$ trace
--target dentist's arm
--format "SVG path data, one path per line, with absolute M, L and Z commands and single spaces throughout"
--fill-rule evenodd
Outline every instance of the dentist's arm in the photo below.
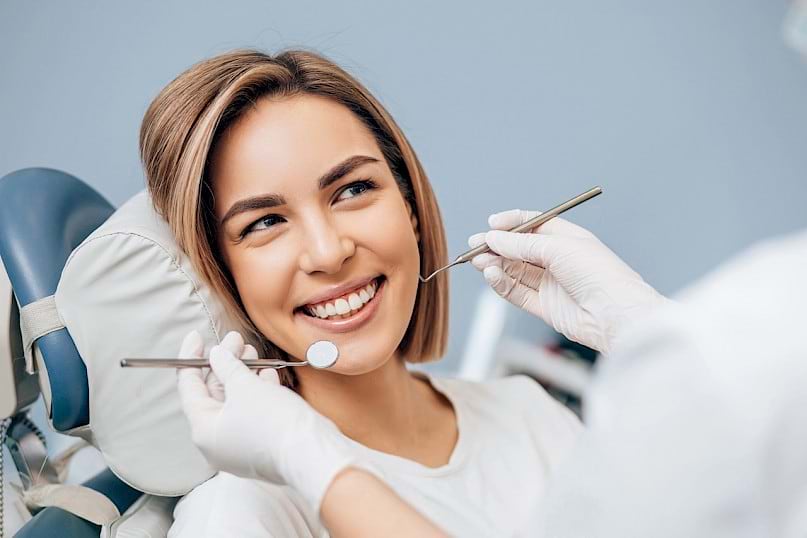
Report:
M 297 490 L 319 514 L 332 536 L 445 536 L 439 529 L 405 502 L 369 470 L 334 424 L 311 408 L 298 394 L 280 385 L 275 371 L 267 368 L 256 375 L 238 359 L 255 359 L 259 356 L 253 346 L 245 345 L 238 333 L 230 333 L 210 353 L 211 374 L 206 381 L 201 368 L 178 368 L 178 386 L 184 411 L 190 423 L 193 440 L 213 467 L 235 475 L 289 485 Z M 185 338 L 180 353 L 181 357 L 202 357 L 203 345 L 200 334 L 193 332 Z
M 559 218 L 549 221 L 531 233 L 512 233 L 506 231 L 537 215 L 536 211 L 512 210 L 490 216 L 489 223 L 494 230 L 469 237 L 469 244 L 474 247 L 486 242 L 493 252 L 476 256 L 471 263 L 482 272 L 487 282 L 500 295 L 515 305 L 541 318 L 567 338 L 607 354 L 612 348 L 616 338 L 622 329 L 667 301 L 589 231 Z

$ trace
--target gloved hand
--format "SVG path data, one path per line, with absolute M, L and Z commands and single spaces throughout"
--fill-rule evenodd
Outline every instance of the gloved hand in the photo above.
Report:
M 299 491 L 315 510 L 319 511 L 323 495 L 335 476 L 350 465 L 374 470 L 358 460 L 348 439 L 341 434 L 335 424 L 315 411 L 298 394 L 279 384 L 276 370 L 262 369 L 257 375 L 245 366 L 240 360 L 259 358 L 255 348 L 245 344 L 240 334 L 232 332 L 210 351 L 211 370 L 206 379 L 202 368 L 177 368 L 178 386 L 184 411 L 190 423 L 193 440 L 214 468 L 240 476 L 289 485 Z M 179 354 L 185 358 L 200 358 L 203 353 L 203 342 L 198 332 L 194 331 L 186 336 Z
M 603 353 L 609 353 L 619 332 L 639 316 L 667 301 L 590 232 L 565 220 L 556 217 L 530 233 L 512 233 L 506 231 L 539 214 L 533 211 L 511 210 L 492 215 L 489 220 L 492 231 L 471 236 L 468 242 L 472 248 L 486 242 L 493 251 L 475 257 L 471 263 L 483 273 L 486 280 L 497 293 L 515 305 L 541 318 L 566 337 Z

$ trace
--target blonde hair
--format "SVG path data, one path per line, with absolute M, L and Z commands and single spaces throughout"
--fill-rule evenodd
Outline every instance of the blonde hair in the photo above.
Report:
M 177 241 L 205 280 L 225 302 L 228 308 L 263 346 L 266 356 L 279 357 L 285 355 L 260 333 L 246 314 L 232 277 L 218 251 L 216 236 L 217 232 L 208 167 L 211 154 L 220 136 L 262 97 L 288 97 L 307 94 L 329 98 L 351 110 L 373 134 L 404 197 L 409 203 L 419 224 L 420 272 L 425 275 L 445 264 L 447 257 L 443 224 L 435 197 L 425 172 L 409 142 L 391 116 L 361 83 L 328 59 L 309 51 L 289 50 L 274 56 L 251 50 L 238 50 L 202 61 L 181 74 L 163 89 L 150 105 L 144 117 L 140 133 L 140 149 L 148 186 L 155 208 L 168 222 Z M 448 285 L 446 272 L 419 286 L 412 317 L 399 347 L 402 357 L 411 362 L 433 360 L 445 354 L 448 325 Z

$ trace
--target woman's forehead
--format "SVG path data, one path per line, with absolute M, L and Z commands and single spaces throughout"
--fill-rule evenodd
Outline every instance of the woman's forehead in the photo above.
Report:
M 360 120 L 347 107 L 328 99 L 307 95 L 281 99 L 262 99 L 224 134 L 214 151 L 211 167 L 211 176 L 217 199 L 259 193 L 268 190 L 285 190 L 298 188 L 310 182 L 314 189 L 317 178 L 336 164 L 353 155 L 367 155 L 383 160 L 383 156 L 373 136 Z

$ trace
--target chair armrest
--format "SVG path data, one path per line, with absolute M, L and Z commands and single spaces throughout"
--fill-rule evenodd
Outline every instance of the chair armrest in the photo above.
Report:
M 69 538 L 98 538 L 101 533 L 101 526 L 89 522 L 63 509 L 51 506 L 42 510 L 20 529 L 14 538 L 50 538 L 54 536 Z M 106 469 L 82 484 L 107 496 L 117 508 L 120 513 L 124 513 L 143 494 L 127 485 L 115 476 L 110 470 Z
M 124 536 L 128 538 L 165 538 L 173 522 L 173 510 L 180 497 L 165 497 L 150 495 L 143 495 L 116 521 L 102 530 L 101 538 Z
M 42 510 L 22 527 L 15 536 L 15 538 L 50 538 L 57 536 L 68 538 L 96 538 L 100 536 L 101 527 L 57 507 L 50 507 Z

